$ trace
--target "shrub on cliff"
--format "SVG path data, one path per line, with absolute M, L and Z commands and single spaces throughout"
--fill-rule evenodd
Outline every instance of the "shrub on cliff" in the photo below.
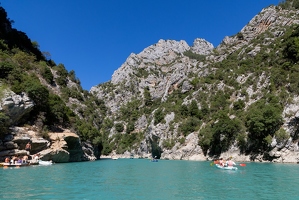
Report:
M 191 59 L 194 59 L 201 62 L 205 61 L 206 57 L 207 56 L 203 55 L 197 54 L 193 52 L 190 50 L 186 51 L 183 53 L 183 54 Z
M 259 147 L 256 149 L 267 150 L 269 146 L 269 141 L 265 138 L 273 137 L 275 133 L 279 130 L 283 122 L 281 114 L 282 114 L 282 110 L 279 104 L 275 103 L 267 102 L 263 99 L 250 106 L 248 110 L 247 115 L 245 120 L 245 124 L 249 132 L 248 136 L 254 145 L 251 148 L 252 151 L 255 151 L 255 147 Z
M 14 66 L 12 63 L 8 62 L 1 62 L 0 65 L 0 78 L 6 78 L 11 71 L 13 70 Z
M 6 134 L 8 130 L 10 124 L 9 123 L 9 118 L 6 114 L 5 116 L 5 113 L 0 112 L 0 139 L 3 139 L 5 133 Z

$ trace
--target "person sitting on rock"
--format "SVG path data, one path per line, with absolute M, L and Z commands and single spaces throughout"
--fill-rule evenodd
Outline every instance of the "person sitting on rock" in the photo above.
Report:
M 31 146 L 30 142 L 28 142 L 25 147 L 26 152 L 27 151 L 30 151 L 31 150 Z

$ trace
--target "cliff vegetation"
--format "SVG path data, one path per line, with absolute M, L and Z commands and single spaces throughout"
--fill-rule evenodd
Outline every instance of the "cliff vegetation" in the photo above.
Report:
M 65 128 L 73 131 L 84 141 L 90 142 L 100 154 L 108 156 L 117 155 L 121 157 L 154 157 L 166 159 L 202 160 L 233 156 L 236 160 L 249 161 L 299 162 L 299 105 L 299 0 L 287 0 L 281 2 L 276 6 L 269 6 L 256 15 L 242 30 L 234 35 L 225 37 L 220 45 L 215 47 L 204 39 L 195 39 L 191 47 L 185 41 L 163 40 L 146 48 L 138 54 L 131 54 L 119 69 L 114 72 L 111 81 L 94 86 L 90 91 L 83 90 L 73 70 L 68 72 L 63 64 L 56 64 L 50 57 L 50 53 L 39 51 L 38 43 L 30 40 L 25 33 L 12 28 L 13 21 L 7 18 L 7 14 L 3 8 L 0 9 L 0 97 L 4 97 L 8 89 L 19 95 L 26 94 L 35 105 L 19 119 L 15 120 L 8 114 L 7 109 L 0 109 L 0 135 L 2 140 L 13 126 L 35 126 L 42 137 L 47 138 L 49 132 Z

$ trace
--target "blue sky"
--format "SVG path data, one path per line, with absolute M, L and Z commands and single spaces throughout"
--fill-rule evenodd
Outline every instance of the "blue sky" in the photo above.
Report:
M 0 0 L 2 6 L 6 11 L 10 19 L 14 21 L 13 27 L 27 34 L 30 39 L 38 42 L 41 51 L 49 52 L 56 64 L 63 63 L 68 71 L 74 70 L 84 89 L 88 91 L 91 87 L 110 80 L 114 71 L 120 67 L 131 53 L 139 53 L 145 48 L 158 42 L 159 39 L 184 40 L 191 46 L 195 38 L 203 38 L 217 46 L 225 36 L 230 36 L 237 33 L 257 14 L 265 7 L 279 4 L 279 0 L 186 0 L 46 0 Z

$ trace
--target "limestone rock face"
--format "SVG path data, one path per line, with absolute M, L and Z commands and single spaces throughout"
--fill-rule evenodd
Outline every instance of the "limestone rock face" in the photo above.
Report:
M 40 152 L 40 159 L 43 160 L 47 161 L 51 160 L 56 163 L 65 163 L 70 161 L 70 153 L 67 151 L 61 148 L 59 149 L 54 149 L 50 148 L 52 149 L 46 149 Z
M 173 160 L 173 159 L 178 160 L 199 160 L 203 161 L 206 160 L 206 157 L 204 156 L 202 151 L 200 147 L 197 143 L 198 143 L 198 138 L 196 134 L 192 133 L 191 134 L 187 136 L 185 142 L 184 146 L 179 146 L 181 145 L 177 144 L 170 150 L 167 150 L 162 153 L 161 157 L 162 159 L 166 159 Z
M 18 155 L 18 156 L 39 154 L 39 158 L 42 160 L 51 160 L 56 163 L 63 162 L 74 162 L 83 161 L 93 160 L 97 159 L 95 158 L 93 146 L 87 143 L 82 144 L 78 135 L 67 130 L 63 132 L 55 133 L 52 132 L 48 133 L 49 138 L 45 139 L 39 136 L 38 132 L 34 131 L 35 128 L 13 127 L 10 134 L 6 134 L 4 141 L 0 143 L 0 161 L 3 161 L 7 156 L 12 157 L 10 156 Z M 29 142 L 31 142 L 31 148 L 30 152 L 25 150 L 25 145 Z
M 5 149 L 17 149 L 18 147 L 19 146 L 15 143 L 11 141 L 7 142 L 4 143 Z
M 4 161 L 5 157 L 20 156 L 28 155 L 28 152 L 24 150 L 12 149 L 10 150 L 0 151 L 0 155 L 1 161 L 2 162 Z
M 31 100 L 29 98 L 26 94 L 27 93 L 23 93 L 20 95 L 18 95 L 11 91 L 7 90 L 5 90 L 2 95 L 4 96 L 0 99 L 0 111 L 4 111 L 10 118 L 10 123 L 13 124 L 14 124 L 20 120 L 23 116 L 31 111 L 34 105 L 34 102 Z
M 50 142 L 47 140 L 41 137 L 39 137 L 33 138 L 28 135 L 24 134 L 18 134 L 16 135 L 15 135 L 12 141 L 13 143 L 17 144 L 18 148 L 24 150 L 27 143 L 30 142 L 31 144 L 31 149 L 30 154 L 35 154 L 42 150 L 47 148 L 50 146 Z
M 212 44 L 203 39 L 198 38 L 194 40 L 193 45 L 189 46 L 185 41 L 160 40 L 155 44 L 148 47 L 138 54 L 132 53 L 121 66 L 114 72 L 110 81 L 91 88 L 90 92 L 94 94 L 103 101 L 111 113 L 107 116 L 111 119 L 119 114 L 120 109 L 133 99 L 145 102 L 144 91 L 149 91 L 151 100 L 155 100 L 157 104 L 166 102 L 172 93 L 187 95 L 182 101 L 182 105 L 189 105 L 194 99 L 198 104 L 199 109 L 202 105 L 197 95 L 209 95 L 214 92 L 233 88 L 220 78 L 218 84 L 200 83 L 200 78 L 218 74 L 213 64 L 222 61 L 236 51 L 238 60 L 255 57 L 265 46 L 270 45 L 266 53 L 270 50 L 272 42 L 284 34 L 288 25 L 299 24 L 299 10 L 284 10 L 278 7 L 271 6 L 264 9 L 250 20 L 239 32 L 232 36 L 226 36 L 218 47 L 214 48 Z M 198 136 L 199 130 L 183 137 L 179 129 L 182 122 L 174 122 L 176 117 L 174 113 L 166 113 L 162 123 L 154 124 L 155 110 L 151 113 L 146 115 L 143 113 L 135 122 L 135 132 L 144 132 L 144 137 L 136 149 L 126 153 L 127 156 L 131 153 L 146 157 L 154 152 L 163 159 L 206 160 L 211 158 L 203 153 L 198 143 Z M 233 145 L 227 152 L 223 152 L 220 156 L 225 157 L 233 156 L 236 161 L 248 161 L 252 160 L 264 162 L 271 160 L 275 162 L 296 162 L 299 158 L 297 153 L 298 141 L 293 141 L 293 138 L 298 138 L 299 104 L 299 97 L 295 95 L 284 108 L 283 113 L 284 124 L 283 128 L 290 136 L 290 140 L 279 141 L 274 137 L 271 146 L 274 150 L 268 154 L 269 159 L 259 155 L 252 157 L 242 154 L 237 145 Z M 261 98 L 262 90 L 267 90 L 272 81 L 264 72 L 256 78 L 256 88 L 249 86 L 245 90 L 250 99 L 246 102 L 247 95 L 238 94 L 232 95 L 230 100 L 232 104 L 237 100 L 246 101 L 245 110 L 252 104 Z M 245 73 L 234 77 L 238 83 L 242 85 L 252 78 L 251 73 Z M 266 37 L 260 42 L 255 42 L 261 37 Z M 109 137 L 116 132 L 111 129 Z M 121 122 L 126 126 L 128 122 Z M 232 69 L 232 75 L 236 72 Z M 145 103 L 140 105 L 141 109 Z
M 39 137 L 40 138 L 33 138 L 31 139 L 32 145 L 32 149 L 31 154 L 34 154 L 40 152 L 38 151 L 42 151 L 42 150 L 50 147 L 51 142 L 43 138 Z
M 157 44 L 148 47 L 144 49 L 141 53 L 137 54 L 131 54 L 127 59 L 125 63 L 117 70 L 113 73 L 111 81 L 112 84 L 117 84 L 123 81 L 127 82 L 133 72 L 135 72 L 136 68 L 143 67 L 138 65 L 142 63 L 147 64 L 152 64 L 150 65 L 156 64 L 160 66 L 170 64 L 175 58 L 176 60 L 177 56 L 190 49 L 189 45 L 185 41 L 163 40 L 159 40 Z
M 191 82 L 188 81 L 184 81 L 182 85 L 182 93 L 184 93 L 188 91 L 194 87 L 189 83 Z
M 207 55 L 211 54 L 214 48 L 213 44 L 210 43 L 203 39 L 199 38 L 198 38 L 194 40 L 193 45 L 191 48 L 192 51 L 197 54 L 203 55 Z
M 65 137 L 64 139 L 67 143 L 68 147 L 68 151 L 70 154 L 70 162 L 75 162 L 80 161 L 82 160 L 83 152 L 82 147 L 80 142 L 80 138 L 78 136 L 76 137 L 72 136 L 70 137 Z
M 96 95 L 100 99 L 104 99 L 106 106 L 110 108 L 113 113 L 119 110 L 120 106 L 130 101 L 132 97 L 143 98 L 144 89 L 148 87 L 152 98 L 155 99 L 160 98 L 164 101 L 166 100 L 169 94 L 178 89 L 179 85 L 188 78 L 187 75 L 191 72 L 197 73 L 202 70 L 203 64 L 198 61 L 189 59 L 188 57 L 184 56 L 184 52 L 190 50 L 198 54 L 207 55 L 212 51 L 213 45 L 210 43 L 202 39 L 196 39 L 192 48 L 184 41 L 164 40 L 160 40 L 155 44 L 148 47 L 138 54 L 132 53 L 121 67 L 113 73 L 111 81 L 91 88 L 90 92 Z M 188 83 L 184 83 L 184 92 L 192 89 Z
M 53 149 L 53 152 L 59 150 L 59 153 L 62 153 L 63 155 L 61 159 L 58 160 L 67 159 L 67 156 L 66 156 L 64 151 L 61 151 L 61 149 L 66 150 L 69 154 L 69 160 L 66 162 L 74 162 L 83 161 L 96 160 L 95 151 L 93 147 L 90 143 L 84 142 L 82 143 L 78 135 L 74 133 L 67 131 L 62 132 L 64 133 L 51 133 L 51 137 L 52 144 L 50 148 Z M 52 160 L 55 162 L 55 156 Z
M 299 20 L 293 16 L 299 15 L 299 10 L 287 10 L 279 9 L 274 6 L 270 6 L 265 8 L 258 14 L 251 19 L 247 25 L 243 27 L 239 33 L 235 35 L 230 37 L 226 36 L 221 43 L 216 49 L 222 54 L 214 58 L 215 60 L 220 61 L 224 59 L 228 55 L 232 52 L 237 50 L 246 45 L 260 34 L 268 30 L 274 34 L 274 38 L 267 38 L 264 44 L 266 44 L 272 41 L 277 37 L 283 35 L 284 31 L 284 27 L 294 24 L 299 24 Z M 255 52 L 248 52 L 254 55 L 258 49 L 255 50 Z M 224 54 L 223 51 L 228 51 L 228 54 Z
M 83 153 L 82 158 L 81 156 L 82 161 L 93 161 L 97 159 L 97 156 L 96 155 L 100 153 L 96 151 L 98 150 L 94 148 L 91 144 L 86 142 L 82 142 L 81 145 L 82 145 L 82 149 Z
M 41 152 L 41 159 L 44 159 L 51 160 L 54 162 L 75 162 L 82 161 L 83 152 L 79 136 L 74 133 L 66 131 L 65 132 L 59 133 L 49 133 L 50 139 L 52 143 L 50 147 L 50 148 L 43 152 Z

